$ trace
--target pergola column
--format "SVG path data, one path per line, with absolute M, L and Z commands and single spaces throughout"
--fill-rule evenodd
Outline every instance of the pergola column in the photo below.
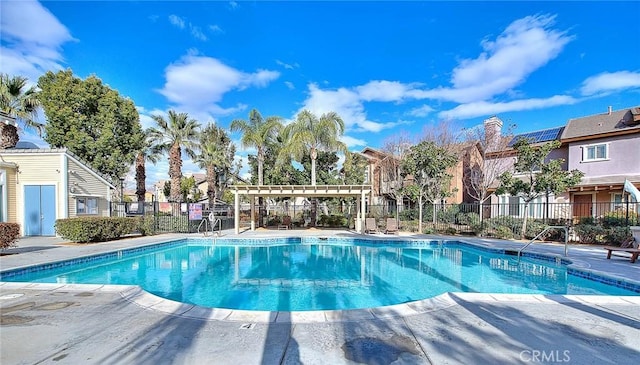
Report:
M 361 205 L 361 223 L 360 227 L 361 229 L 360 233 L 364 234 L 365 230 L 365 223 L 364 225 L 365 220 L 366 206 L 365 196 L 365 192 L 363 190 L 361 193 L 360 203 Z
M 235 234 L 239 234 L 240 228 L 240 210 L 239 193 L 236 189 L 234 192 L 234 224 Z
M 255 197 L 254 195 L 250 195 L 250 199 L 249 199 L 251 203 L 250 207 L 250 211 L 251 221 L 250 223 L 251 231 L 255 231 Z

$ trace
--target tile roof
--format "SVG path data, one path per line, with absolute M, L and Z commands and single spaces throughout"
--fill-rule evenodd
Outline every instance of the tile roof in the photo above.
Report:
M 580 138 L 586 138 L 596 136 L 603 134 L 620 132 L 625 131 L 635 131 L 640 132 L 640 121 L 638 116 L 640 113 L 640 107 L 633 107 L 626 109 L 599 114 L 578 118 L 570 119 L 567 124 L 561 137 L 562 140 Z

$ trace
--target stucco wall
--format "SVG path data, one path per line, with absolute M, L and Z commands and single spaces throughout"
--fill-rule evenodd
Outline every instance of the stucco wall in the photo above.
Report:
M 573 142 L 569 144 L 569 169 L 577 169 L 583 172 L 586 177 L 591 177 L 615 175 L 623 175 L 629 173 L 640 173 L 640 133 L 636 134 L 597 139 L 587 141 Z M 600 143 L 608 143 L 608 159 L 600 161 L 583 161 L 583 148 L 589 145 L 598 144 Z

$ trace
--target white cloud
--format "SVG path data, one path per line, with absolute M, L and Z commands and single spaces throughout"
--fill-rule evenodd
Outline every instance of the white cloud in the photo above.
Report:
M 173 25 L 181 29 L 184 29 L 185 27 L 185 20 L 182 18 L 176 15 L 172 14 L 173 15 L 169 15 L 169 22 Z
M 558 95 L 547 98 L 537 98 L 494 103 L 482 101 L 472 103 L 462 104 L 450 110 L 444 111 L 439 113 L 439 117 L 446 120 L 453 119 L 465 119 L 502 113 L 515 111 L 530 110 L 561 105 L 566 105 L 573 104 L 580 101 L 570 96 L 562 95 Z
M 419 117 L 424 117 L 434 111 L 434 109 L 428 105 L 423 105 L 423 106 L 416 108 L 413 109 L 408 112 L 409 115 Z
M 411 89 L 410 85 L 406 85 L 396 81 L 376 80 L 368 82 L 367 84 L 355 88 L 362 100 L 367 101 L 383 101 L 381 102 L 399 101 L 407 97 L 407 92 Z
M 423 91 L 415 91 L 411 94 L 418 98 L 427 98 L 447 100 L 463 103 L 470 103 L 489 99 L 494 96 L 504 93 L 524 82 L 529 75 L 555 58 L 573 38 L 563 31 L 559 31 L 551 28 L 554 22 L 554 16 L 546 15 L 542 16 L 528 16 L 513 22 L 493 41 L 485 41 L 481 43 L 484 52 L 474 59 L 464 59 L 453 71 L 451 88 L 442 87 Z
M 301 109 L 307 109 L 319 116 L 324 113 L 333 111 L 337 113 L 343 120 L 347 129 L 358 131 L 363 131 L 378 132 L 384 129 L 391 128 L 399 124 L 395 122 L 380 123 L 368 120 L 364 108 L 360 95 L 358 92 L 345 88 L 340 88 L 336 90 L 324 90 L 319 88 L 317 84 L 312 83 L 308 85 L 309 91 L 309 97 L 305 100 L 304 105 Z
M 224 32 L 221 27 L 220 27 L 217 25 L 209 25 L 208 27 L 211 32 L 216 33 L 224 33 Z
M 606 72 L 587 78 L 582 84 L 581 90 L 582 95 L 592 95 L 600 93 L 606 93 L 619 90 L 631 88 L 640 88 L 640 72 L 620 71 L 611 73 Z
M 13 75 L 23 75 L 35 83 L 40 75 L 49 70 L 58 70 L 64 68 L 60 65 L 64 60 L 60 52 L 63 44 L 72 41 L 76 41 L 71 35 L 68 29 L 47 9 L 37 1 L 27 0 L 23 1 L 3 1 L 0 16 L 0 34 L 4 44 L 0 49 L 0 68 L 3 72 Z
M 200 40 L 205 41 L 208 39 L 206 35 L 204 34 L 200 28 L 200 27 L 189 24 L 190 30 L 193 37 Z
M 300 65 L 296 63 L 292 64 L 288 64 L 280 60 L 276 60 L 275 63 L 285 68 L 286 69 L 292 69 L 300 67 L 298 66 Z
M 345 135 L 344 134 L 341 138 L 342 143 L 343 142 L 350 148 L 357 146 L 366 146 L 367 144 L 366 140 L 359 139 Z
M 265 87 L 272 81 L 278 78 L 280 74 L 276 71 L 264 70 L 258 70 L 253 73 L 244 72 L 226 65 L 214 58 L 189 54 L 165 68 L 165 77 L 166 81 L 164 87 L 158 91 L 167 98 L 169 102 L 179 107 L 190 114 L 200 115 L 197 119 L 201 122 L 209 121 L 213 115 L 228 115 L 245 109 L 247 105 L 241 104 L 229 108 L 225 108 L 219 105 L 225 93 L 235 90 L 241 90 L 251 87 Z M 202 118 L 205 113 L 209 118 Z
M 295 89 L 295 87 L 293 83 L 289 81 L 285 81 L 284 83 L 287 87 L 287 88 L 291 90 Z

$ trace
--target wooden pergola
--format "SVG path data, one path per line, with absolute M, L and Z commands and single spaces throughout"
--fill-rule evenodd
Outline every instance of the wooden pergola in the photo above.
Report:
M 254 202 L 256 197 L 303 197 L 307 198 L 330 197 L 355 197 L 359 202 L 359 208 L 355 224 L 356 230 L 364 234 L 364 219 L 366 207 L 365 202 L 366 195 L 371 193 L 373 187 L 369 185 L 232 185 L 230 187 L 234 194 L 234 221 L 235 233 L 239 235 L 240 229 L 240 195 L 248 195 L 251 202 L 251 231 L 255 230 L 255 206 Z

